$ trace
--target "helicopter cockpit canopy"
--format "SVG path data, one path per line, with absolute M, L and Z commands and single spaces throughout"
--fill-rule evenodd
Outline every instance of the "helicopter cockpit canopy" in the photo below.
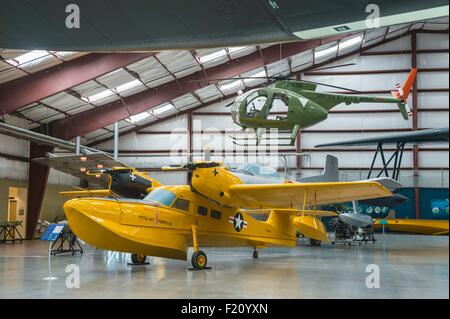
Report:
M 288 111 L 289 103 L 289 96 L 282 90 L 274 88 L 257 89 L 252 90 L 238 97 L 235 102 L 232 109 L 232 115 L 235 120 L 238 120 L 239 115 L 249 118 L 255 118 L 257 117 L 267 119 L 286 120 L 286 116 L 272 116 L 271 111 L 275 110 L 279 113 Z
M 264 90 L 256 90 L 247 96 L 246 101 L 246 116 L 254 118 L 258 116 L 262 110 L 266 103 L 268 99 L 268 95 L 266 91 Z

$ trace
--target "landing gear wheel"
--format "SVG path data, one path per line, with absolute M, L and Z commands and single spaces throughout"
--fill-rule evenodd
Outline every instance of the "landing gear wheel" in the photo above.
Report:
M 131 256 L 131 260 L 133 264 L 145 264 L 147 258 L 148 257 L 142 254 L 132 254 Z
M 319 240 L 317 240 L 310 238 L 310 245 L 313 246 L 321 246 L 321 241 Z
M 259 258 L 259 254 L 257 250 L 255 249 L 253 252 L 253 256 L 252 254 L 253 259 L 258 259 Z
M 207 257 L 205 253 L 203 251 L 199 250 L 193 254 L 191 259 L 192 265 L 194 269 L 205 269 L 207 264 Z

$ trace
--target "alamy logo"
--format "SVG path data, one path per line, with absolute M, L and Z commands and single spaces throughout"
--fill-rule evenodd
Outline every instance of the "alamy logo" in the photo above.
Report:
M 66 18 L 65 23 L 67 28 L 70 29 L 79 29 L 80 27 L 80 9 L 78 5 L 74 4 L 69 4 L 68 6 L 67 4 L 65 11 L 68 15 Z
M 365 285 L 366 284 L 367 289 L 379 289 L 380 287 L 380 269 L 378 265 L 374 264 L 369 264 L 368 266 L 367 264 L 365 271 L 370 274 L 366 277 Z
M 367 28 L 371 29 L 376 28 L 380 28 L 381 25 L 380 20 L 380 13 L 381 11 L 379 6 L 375 4 L 371 4 L 366 7 L 366 13 L 369 13 L 366 20 L 366 24 Z
M 80 288 L 80 270 L 78 265 L 74 264 L 71 264 L 66 267 L 66 273 L 69 273 L 65 281 L 66 288 L 71 289 L 76 289 Z

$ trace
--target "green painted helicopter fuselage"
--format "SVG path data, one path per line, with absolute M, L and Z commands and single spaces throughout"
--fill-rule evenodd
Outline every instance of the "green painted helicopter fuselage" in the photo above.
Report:
M 341 94 L 321 92 L 315 92 L 318 85 L 308 82 L 289 80 L 282 80 L 277 82 L 274 87 L 268 87 L 253 89 L 239 96 L 231 107 L 231 115 L 235 123 L 239 125 L 245 129 L 249 128 L 257 130 L 275 129 L 291 132 L 291 137 L 294 141 L 299 130 L 307 128 L 317 124 L 327 119 L 330 110 L 340 104 L 344 103 L 348 105 L 355 103 L 392 103 L 397 104 L 404 118 L 408 120 L 408 114 L 404 101 L 394 98 L 389 98 L 357 95 L 353 94 Z M 272 111 L 279 105 L 285 108 L 283 113 Z M 257 132 L 257 144 L 259 144 L 258 134 Z

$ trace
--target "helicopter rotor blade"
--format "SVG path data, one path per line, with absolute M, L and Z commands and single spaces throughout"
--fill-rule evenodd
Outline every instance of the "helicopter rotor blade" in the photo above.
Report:
M 348 64 L 343 64 L 334 66 L 319 68 L 313 70 L 313 72 L 316 71 L 329 70 L 337 68 L 345 67 L 349 66 L 353 66 L 357 64 L 355 63 L 346 63 Z
M 321 86 L 333 88 L 341 90 L 343 90 L 354 93 L 360 94 L 364 93 L 363 92 L 348 88 L 344 87 L 327 84 L 319 82 L 310 81 L 306 80 L 301 80 L 301 82 L 309 83 L 319 85 L 317 86 Z
M 231 77 L 229 78 L 220 78 L 212 79 L 194 80 L 190 80 L 189 83 L 205 83 L 216 82 L 227 81 L 238 80 L 257 79 L 261 79 L 268 80 L 277 78 L 275 77 Z

